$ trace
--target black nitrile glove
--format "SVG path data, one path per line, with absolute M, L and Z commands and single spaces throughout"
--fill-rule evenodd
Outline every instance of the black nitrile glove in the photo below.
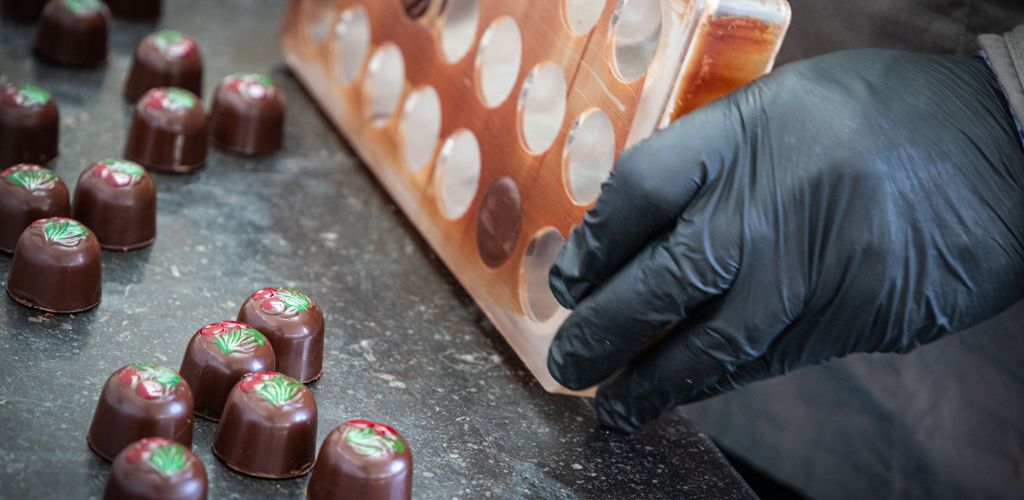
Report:
M 548 366 L 555 379 L 572 390 L 602 383 L 596 401 L 600 421 L 619 430 L 634 430 L 673 407 L 801 367 L 858 352 L 903 352 L 989 318 L 1024 296 L 1024 154 L 1011 114 L 994 76 L 980 58 L 929 56 L 874 50 L 837 53 L 789 65 L 727 97 L 694 112 L 623 154 L 597 203 L 571 235 L 551 272 L 551 285 L 559 302 L 575 311 L 559 331 L 550 350 Z

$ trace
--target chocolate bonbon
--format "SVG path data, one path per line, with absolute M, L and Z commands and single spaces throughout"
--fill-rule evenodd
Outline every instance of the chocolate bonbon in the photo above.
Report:
M 323 314 L 316 302 L 304 293 L 290 288 L 265 288 L 251 295 L 241 307 L 237 321 L 248 324 L 260 331 L 269 339 L 275 354 L 277 371 L 295 378 L 304 383 L 317 379 L 321 375 L 323 363 L 324 325 Z
M 309 500 L 363 499 L 384 500 L 403 500 L 411 498 L 413 465 L 411 449 L 406 440 L 390 426 L 365 420 L 352 420 L 332 431 L 323 442 L 306 491 Z
M 32 163 L 44 165 L 57 156 L 58 152 L 59 122 L 59 113 L 55 101 L 47 91 L 35 85 L 8 83 L 0 86 L 0 168 L 21 163 Z
M 149 437 L 133 442 L 117 455 L 109 471 L 102 500 L 203 500 L 207 499 L 208 481 L 205 467 L 197 456 L 185 446 L 173 441 L 157 437 Z
M 219 148 L 245 155 L 250 155 L 270 153 L 280 149 L 282 143 L 284 116 L 284 101 L 282 93 L 268 76 L 252 73 L 236 73 L 225 78 L 218 87 L 215 93 L 210 115 L 211 141 Z
M 154 20 L 160 17 L 162 4 L 161 0 L 105 0 L 113 15 L 120 18 L 137 21 Z
M 480 257 L 487 266 L 494 268 L 506 262 L 511 255 L 517 242 L 522 224 L 522 201 L 514 180 L 507 177 L 501 177 L 492 184 L 483 195 L 477 221 L 477 243 Z
M 180 173 L 188 173 L 201 168 L 205 161 L 207 149 L 207 132 L 205 115 L 197 97 L 190 91 L 174 87 L 158 87 L 148 91 L 136 104 L 134 114 L 125 149 L 125 157 L 157 171 Z
M 22 232 L 33 222 L 40 219 L 52 217 L 66 217 L 70 215 L 70 204 L 67 187 L 51 170 L 32 164 L 20 164 L 0 171 L 0 251 L 13 252 Z
M 125 84 L 125 97 L 134 102 L 151 89 L 159 87 L 177 87 L 185 89 L 197 95 L 201 95 L 203 69 L 201 56 L 198 45 L 194 39 L 180 32 L 172 30 L 163 30 L 147 36 L 141 41 L 135 51 Z
M 133 162 L 112 158 L 97 162 L 84 170 L 80 176 L 76 185 L 73 206 L 74 217 L 93 230 L 102 248 L 118 250 L 129 250 L 143 247 L 152 243 L 156 236 L 156 188 L 151 176 L 140 166 Z
M 107 7 L 97 0 L 51 0 L 43 9 L 35 40 L 34 51 L 39 57 L 61 64 L 75 66 L 96 66 L 105 63 L 107 59 L 108 25 L 109 11 Z
M 303 385 L 291 377 L 276 372 L 263 372 L 248 375 L 233 388 L 226 403 L 214 440 L 213 452 L 231 468 L 249 475 L 268 478 L 286 478 L 304 475 L 313 467 L 316 449 L 317 408 L 312 393 Z
M 262 333 L 246 324 L 233 321 L 223 321 L 205 326 L 195 333 L 187 346 L 179 372 L 188 383 L 193 393 L 195 415 L 219 421 L 226 401 L 233 387 L 248 373 L 275 371 L 275 357 L 272 347 Z
M 135 363 L 121 368 L 109 377 L 101 393 L 88 434 L 88 441 L 94 452 L 111 461 L 129 444 L 144 437 L 163 437 L 191 448 L 193 428 L 193 404 L 191 391 L 180 375 L 168 368 L 151 363 Z
M 49 312 L 62 313 L 73 313 L 90 309 L 99 304 L 101 297 L 101 260 L 99 244 L 94 234 L 79 222 L 71 219 L 57 217 L 34 221 L 22 234 L 17 243 L 6 286 L 8 294 L 16 301 L 24 305 Z

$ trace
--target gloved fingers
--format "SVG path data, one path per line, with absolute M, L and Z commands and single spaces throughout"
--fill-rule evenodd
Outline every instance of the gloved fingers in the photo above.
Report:
M 680 401 L 679 404 L 695 403 L 739 388 L 754 382 L 773 377 L 780 374 L 772 370 L 772 366 L 769 353 L 756 359 L 743 364 L 721 378 L 707 385 L 699 391 Z
M 572 310 L 651 242 L 674 226 L 676 220 L 700 189 L 714 178 L 742 135 L 738 128 L 735 108 L 717 101 L 680 119 L 669 127 L 623 153 L 595 205 L 570 235 L 550 273 L 550 285 L 556 298 L 564 306 Z
M 705 225 L 682 220 L 673 231 L 663 236 L 640 252 L 633 260 L 578 306 L 557 333 L 549 350 L 548 369 L 558 382 L 571 389 L 583 389 L 603 381 L 625 365 L 671 322 L 686 318 L 692 308 L 724 292 L 733 280 L 738 241 L 727 240 L 720 249 L 715 247 L 715 238 L 704 235 Z M 722 265 L 718 259 L 729 261 L 730 265 Z

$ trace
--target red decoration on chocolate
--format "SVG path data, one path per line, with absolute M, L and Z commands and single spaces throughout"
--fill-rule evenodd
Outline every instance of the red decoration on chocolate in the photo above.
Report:
M 206 117 L 195 94 L 187 90 L 173 87 L 160 87 L 149 90 L 137 104 L 125 148 L 125 157 L 155 170 L 165 172 L 188 173 L 201 168 L 206 159 L 207 140 Z
M 191 391 L 182 378 L 174 370 L 151 363 L 135 363 L 121 368 L 109 377 L 100 396 L 88 435 L 88 442 L 96 453 L 109 460 L 113 459 L 118 453 L 132 442 L 145 437 L 160 437 L 175 441 L 187 447 L 191 447 L 193 418 L 193 404 Z
M 240 472 L 258 477 L 275 478 L 297 477 L 306 474 L 312 468 L 315 457 L 317 414 L 316 403 L 310 390 L 290 377 L 274 372 L 262 372 L 248 375 L 231 390 L 214 441 L 214 453 L 230 467 Z
M 195 414 L 213 420 L 219 419 L 231 390 L 246 374 L 275 369 L 275 355 L 269 342 L 260 332 L 245 324 L 233 321 L 223 321 L 202 327 L 190 340 L 179 371 L 193 389 Z
M 290 375 L 305 383 L 319 378 L 322 371 L 323 356 L 324 324 L 323 314 L 314 300 L 303 293 L 291 288 L 265 288 L 256 292 L 242 305 L 238 319 L 262 332 L 273 346 L 276 357 L 277 371 Z
M 360 419 L 351 421 L 334 429 L 323 442 L 307 490 L 307 497 L 311 500 L 358 499 L 370 499 L 405 500 L 411 498 L 412 484 L 412 459 L 411 450 L 406 440 L 393 428 L 384 424 Z
M 246 155 L 270 153 L 280 149 L 282 143 L 285 108 L 283 96 L 271 79 L 265 75 L 253 73 L 236 73 L 225 78 L 216 90 L 210 114 L 211 139 L 215 146 L 228 151 Z
M 143 168 L 134 162 L 111 158 L 96 163 L 86 169 L 79 178 L 75 191 L 73 213 L 75 217 L 93 229 L 103 248 L 126 251 L 147 246 L 155 240 L 157 203 L 156 188 L 153 180 Z

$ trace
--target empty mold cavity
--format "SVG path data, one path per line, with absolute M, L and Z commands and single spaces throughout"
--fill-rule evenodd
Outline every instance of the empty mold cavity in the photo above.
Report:
M 657 49 L 662 29 L 661 0 L 619 0 L 612 23 L 613 57 L 613 67 L 618 77 L 626 82 L 632 82 L 643 76 L 652 61 Z
M 483 194 L 477 219 L 476 231 L 478 251 L 483 261 L 488 267 L 497 268 L 506 262 L 514 250 L 522 225 L 522 200 L 516 184 L 510 177 L 501 177 L 494 181 Z
M 366 77 L 363 84 L 367 119 L 376 124 L 381 125 L 392 117 L 400 103 L 405 83 L 405 70 L 404 59 L 400 49 L 393 42 L 386 42 L 375 51 L 368 64 Z
M 339 20 L 334 27 L 332 46 L 333 50 L 333 61 L 335 76 L 342 83 L 349 84 L 356 80 L 361 72 L 370 48 L 371 36 L 368 13 L 362 5 L 344 10 L 339 16 Z
M 485 105 L 495 107 L 501 104 L 513 90 L 520 71 L 522 55 L 522 43 L 521 34 L 517 24 L 512 18 L 506 16 L 495 20 L 482 35 L 477 60 L 477 76 L 480 94 Z
M 561 66 L 549 61 L 538 64 L 529 74 L 524 81 L 519 100 L 518 114 L 519 130 L 523 142 L 528 151 L 534 154 L 541 154 L 550 147 L 558 135 L 565 115 L 567 87 Z
M 573 123 L 568 134 L 564 153 L 565 173 L 570 196 L 576 204 L 587 205 L 594 201 L 599 195 L 602 183 L 606 180 L 614 165 L 616 141 L 614 127 L 607 114 L 602 110 L 594 108 L 584 112 Z
M 418 19 L 424 15 L 428 10 L 433 0 L 401 0 L 402 5 L 407 15 L 412 19 Z
M 549 271 L 565 242 L 561 234 L 553 228 L 548 227 L 538 232 L 529 243 L 524 255 L 520 270 L 520 299 L 524 309 L 529 317 L 536 321 L 545 321 L 553 317 L 560 307 L 550 290 L 549 281 Z
M 462 217 L 471 205 L 478 189 L 481 173 L 481 157 L 479 144 L 475 135 L 467 129 L 458 129 L 446 140 L 440 151 L 437 164 L 435 187 L 440 196 L 440 205 L 443 213 L 447 218 L 456 219 Z
M 598 21 L 606 4 L 606 0 L 563 0 L 563 14 L 570 31 L 577 35 L 586 35 L 591 31 Z
M 307 2 L 306 20 L 306 33 L 307 41 L 312 45 L 319 45 L 326 39 L 330 26 L 331 20 L 330 9 L 332 2 L 325 0 L 317 0 L 312 2 Z
M 473 45 L 476 35 L 477 27 L 479 20 L 479 9 L 478 0 L 447 0 L 443 8 L 440 38 L 442 51 L 447 61 L 453 63 L 458 61 L 464 57 Z
M 407 167 L 414 171 L 418 171 L 428 164 L 432 158 L 439 139 L 441 127 L 441 102 L 436 90 L 429 85 L 418 89 L 411 93 L 407 99 L 403 111 L 400 127 L 405 162 Z

